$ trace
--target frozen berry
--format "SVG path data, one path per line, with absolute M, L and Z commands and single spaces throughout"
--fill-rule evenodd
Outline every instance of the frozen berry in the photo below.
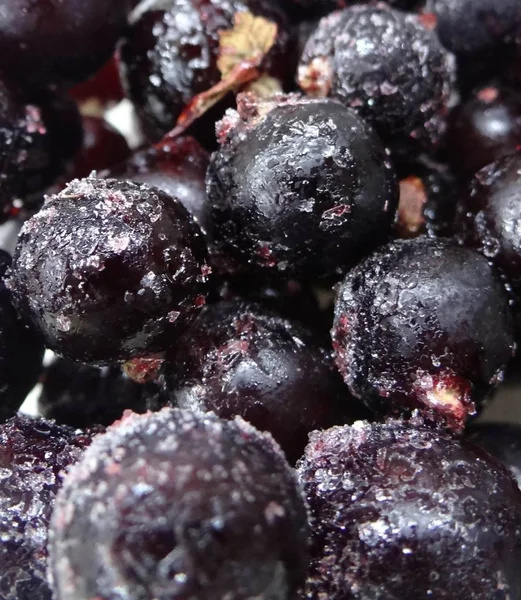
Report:
M 225 422 L 212 415 L 201 415 L 187 411 L 167 409 L 157 413 L 128 417 L 97 438 L 81 460 L 70 473 L 58 497 L 51 524 L 50 565 L 56 600 L 128 599 L 155 598 L 165 600 L 196 598 L 200 600 L 262 598 L 273 600 L 293 600 L 305 572 L 307 544 L 306 512 L 294 475 L 272 438 L 241 421 Z
M 213 411 L 220 417 L 230 419 L 238 414 L 258 429 L 270 432 L 293 463 L 301 456 L 310 431 L 345 422 L 343 414 L 349 412 L 350 396 L 324 349 L 320 347 L 310 331 L 252 304 L 236 301 L 207 306 L 181 338 L 175 341 L 164 367 L 167 393 L 171 405 L 205 411 Z
M 68 427 L 62 427 L 50 421 L 18 415 L 0 426 L 0 540 L 0 599 L 5 600 L 52 600 L 53 596 L 46 580 L 47 546 L 47 531 L 56 494 L 62 482 L 63 471 L 78 459 L 91 440 L 90 436 Z
M 14 415 L 23 402 L 26 396 L 37 381 L 41 368 L 44 350 L 43 342 L 18 316 L 12 304 L 10 293 L 6 288 L 4 281 L 5 273 L 10 263 L 10 257 L 4 251 L 0 251 L 0 423 Z
M 521 6 L 518 0 L 427 0 L 425 11 L 434 15 L 436 24 L 436 31 L 443 45 L 452 52 L 463 57 L 474 57 L 496 52 L 501 46 L 514 43 L 521 33 Z
M 285 0 L 284 4 L 290 15 L 295 19 L 300 20 L 304 17 L 308 18 L 311 16 L 325 16 L 337 9 L 342 9 L 352 4 L 362 4 L 371 2 L 373 0 Z M 413 10 L 421 4 L 422 0 L 389 0 L 385 3 L 391 6 L 403 10 Z
M 313 434 L 298 470 L 310 511 L 310 522 L 312 533 L 311 560 L 305 597 L 311 599 L 343 600 L 350 599 L 384 599 L 389 600 L 431 598 L 450 600 L 512 599 L 521 597 L 521 494 L 507 470 L 488 455 L 447 434 L 425 427 L 400 421 L 390 421 L 383 424 L 358 423 Z
M 410 238 L 425 233 L 431 237 L 446 237 L 451 235 L 453 231 L 453 225 L 460 196 L 460 185 L 458 180 L 447 165 L 421 157 L 417 162 L 401 167 L 402 173 L 406 174 L 400 180 L 400 198 L 396 226 L 399 237 Z
M 199 228 L 179 202 L 156 188 L 130 182 L 91 178 L 72 182 L 60 193 L 47 199 L 42 210 L 25 223 L 20 236 L 13 262 L 9 283 L 18 310 L 41 331 L 49 348 L 72 360 L 97 364 L 106 364 L 161 351 L 162 343 L 193 318 L 205 301 L 206 289 L 206 246 Z
M 209 206 L 207 200 L 205 184 L 205 176 L 209 161 L 209 157 L 207 153 L 194 138 L 185 137 L 174 140 L 165 140 L 149 148 L 136 152 L 126 161 L 110 169 L 110 176 L 155 186 L 172 196 L 180 200 L 185 207 L 197 220 L 203 230 L 208 231 L 210 224 Z
M 0 70 L 27 87 L 46 87 L 51 84 L 69 84 L 82 81 L 97 71 L 110 57 L 119 38 L 124 32 L 130 7 L 130 0 L 66 0 L 2 0 L 0 26 Z
M 79 178 L 88 177 L 94 171 L 99 171 L 110 167 L 123 161 L 129 157 L 131 153 L 127 142 L 124 136 L 103 119 L 95 117 L 83 117 L 84 136 L 82 150 L 75 157 L 70 175 L 71 178 Z
M 47 368 L 44 375 L 42 390 L 38 399 L 38 406 L 41 413 L 47 418 L 55 419 L 58 423 L 86 429 L 98 425 L 108 426 L 121 417 L 124 411 L 128 409 L 138 413 L 146 412 L 149 399 L 153 401 L 156 390 L 152 387 L 132 381 L 119 366 L 97 368 L 80 364 L 64 359 L 58 359 Z
M 23 94 L 0 79 L 0 219 L 10 216 L 13 202 L 16 198 L 24 200 L 33 195 L 40 197 L 44 189 L 52 184 L 81 145 L 82 135 L 81 121 L 75 107 L 65 99 L 56 95 L 47 95 L 39 99 L 34 103 L 28 102 Z
M 457 239 L 480 252 L 496 266 L 505 278 L 515 301 L 514 307 L 517 335 L 521 335 L 521 231 L 519 224 L 521 217 L 521 180 L 519 174 L 521 170 L 521 153 L 505 157 L 479 171 L 472 182 L 470 194 L 462 199 L 455 225 Z
M 296 95 L 278 96 L 265 101 L 255 100 L 249 94 L 238 98 L 238 112 L 229 112 L 218 126 L 222 146 L 212 157 L 207 176 L 207 189 L 213 217 L 213 235 L 222 268 L 230 271 L 257 268 L 309 279 L 337 275 L 389 236 L 394 218 L 398 199 L 396 179 L 385 150 L 375 133 L 353 112 L 334 100 L 302 98 Z
M 454 77 L 454 62 L 451 56 L 443 49 L 434 33 L 426 27 L 417 15 L 405 13 L 380 4 L 374 6 L 356 6 L 334 13 L 322 19 L 307 43 L 302 56 L 298 73 L 299 84 L 305 92 L 314 97 L 332 96 L 355 110 L 374 126 L 385 144 L 389 145 L 395 155 L 407 154 L 422 148 L 429 148 L 438 143 L 445 128 L 445 117 Z
M 502 156 L 511 153 L 521 146 L 521 92 L 514 89 L 491 85 L 474 90 L 471 96 L 452 110 L 449 117 L 446 141 L 447 154 L 454 170 L 465 176 L 471 176 L 483 167 L 493 162 Z
M 468 429 L 466 438 L 473 443 L 483 448 L 508 468 L 521 488 L 521 426 L 517 424 L 497 423 L 480 423 L 472 426 Z
M 500 380 L 512 355 L 514 346 L 512 319 L 505 290 L 492 271 L 486 259 L 471 250 L 453 245 L 449 240 L 421 237 L 393 243 L 375 253 L 348 273 L 339 291 L 332 334 L 337 364 L 352 393 L 378 412 L 406 412 L 418 408 L 431 420 L 442 423 L 455 430 L 461 430 L 468 416 L 474 415 Z
M 219 82 L 223 74 L 219 67 L 220 39 L 222 32 L 233 28 L 235 16 L 246 11 L 264 17 L 278 26 L 276 42 L 263 62 L 262 70 L 277 74 L 285 62 L 283 56 L 287 48 L 289 37 L 285 17 L 270 0 L 153 0 L 138 6 L 134 12 L 130 28 L 121 47 L 121 70 L 127 93 L 135 106 L 148 138 L 155 141 L 174 127 L 183 110 L 195 96 L 204 92 Z M 253 26 L 238 43 L 245 59 L 256 48 L 258 36 L 262 36 L 266 28 Z M 218 117 L 219 111 L 204 121 L 204 127 L 211 130 Z

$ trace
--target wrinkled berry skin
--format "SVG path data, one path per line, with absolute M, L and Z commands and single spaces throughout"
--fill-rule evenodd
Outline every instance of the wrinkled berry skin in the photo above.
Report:
M 2 542 L 0 546 L 0 599 L 5 600 L 52 600 L 53 596 L 46 580 L 47 546 L 47 531 L 56 494 L 62 483 L 63 472 L 79 458 L 91 440 L 90 436 L 72 428 L 60 426 L 51 421 L 18 415 L 0 426 L 0 466 L 2 473 L 0 484 L 0 535 Z
M 433 13 L 436 18 L 436 32 L 442 44 L 450 51 L 462 57 L 474 57 L 486 55 L 495 52 L 503 46 L 514 43 L 517 36 L 521 35 L 521 7 L 518 0 L 428 0 L 425 8 L 426 12 Z
M 498 423 L 478 423 L 468 429 L 466 437 L 472 443 L 483 448 L 508 468 L 520 488 L 521 486 L 521 428 L 518 424 Z
M 431 598 L 450 600 L 517 599 L 521 598 L 521 574 L 519 570 L 521 555 L 521 494 L 507 470 L 486 453 L 449 435 L 421 425 L 392 420 L 382 424 L 361 422 L 312 434 L 304 457 L 297 468 L 309 507 L 312 535 L 311 560 L 305 598 L 336 600 L 394 600 Z
M 140 384 L 127 377 L 119 366 L 97 368 L 59 358 L 46 369 L 43 379 L 42 391 L 38 399 L 38 408 L 42 415 L 49 419 L 55 419 L 58 423 L 84 429 L 99 425 L 108 426 L 120 418 L 125 410 L 129 409 L 137 413 L 144 413 L 147 409 L 147 401 L 153 394 L 149 385 Z
M 17 308 L 44 336 L 47 347 L 72 360 L 101 365 L 162 351 L 162 342 L 193 318 L 205 301 L 206 287 L 206 246 L 199 228 L 179 202 L 156 188 L 130 182 L 89 178 L 71 182 L 63 191 L 47 200 L 42 210 L 25 223 L 21 233 L 13 261 L 9 284 Z
M 174 343 L 163 370 L 170 405 L 213 412 L 227 420 L 239 415 L 260 430 L 269 431 L 284 450 L 289 460 L 294 463 L 300 457 L 307 442 L 309 432 L 345 422 L 344 414 L 349 412 L 350 398 L 348 392 L 325 351 L 318 344 L 313 333 L 302 326 L 281 318 L 257 305 L 236 301 L 207 306 L 181 338 Z
M 278 271 L 289 277 L 308 279 L 336 276 L 376 245 L 385 241 L 390 233 L 398 201 L 397 182 L 385 150 L 374 132 L 352 111 L 329 99 L 312 100 L 295 96 L 280 97 L 257 103 L 246 95 L 239 98 L 239 112 L 229 112 L 219 125 L 222 142 L 221 149 L 212 155 L 207 176 L 207 190 L 213 218 L 213 236 L 218 254 L 228 270 L 260 269 Z
M 190 214 L 196 218 L 203 231 L 208 231 L 210 226 L 210 211 L 207 199 L 205 183 L 205 176 L 209 161 L 209 155 L 193 137 L 183 137 L 173 140 L 162 141 L 152 147 L 136 152 L 126 161 L 110 169 L 110 176 L 140 183 L 144 183 L 158 188 L 181 201 Z
M 128 417 L 96 439 L 90 450 L 70 473 L 58 498 L 51 524 L 50 567 L 56 600 L 79 600 L 131 598 L 160 598 L 165 600 L 196 598 L 200 600 L 262 598 L 273 600 L 293 600 L 304 579 L 307 543 L 306 511 L 293 473 L 273 439 L 240 420 L 225 422 L 215 416 L 170 409 L 156 413 Z
M 0 79 L 0 163 L 2 167 L 0 173 L 0 221 L 9 218 L 13 200 L 20 199 L 24 200 L 33 195 L 38 195 L 60 175 L 67 162 L 81 146 L 82 136 L 81 121 L 76 108 L 66 99 L 55 95 L 45 96 L 30 102 L 20 92 Z
M 490 85 L 476 89 L 467 99 L 452 110 L 449 116 L 445 146 L 451 165 L 455 171 L 466 177 L 472 176 L 480 169 L 507 154 L 514 152 L 521 144 L 521 93 L 514 89 Z
M 332 333 L 337 365 L 352 393 L 373 409 L 387 413 L 403 413 L 418 408 L 428 419 L 458 431 L 462 429 L 467 418 L 475 414 L 497 383 L 501 380 L 514 348 L 513 323 L 505 291 L 486 260 L 471 250 L 453 245 L 450 240 L 419 238 L 395 242 L 376 252 L 347 275 L 339 290 Z
M 521 333 L 521 232 L 518 225 L 521 215 L 521 204 L 519 200 L 521 192 L 521 181 L 519 175 L 521 168 L 521 153 L 501 158 L 501 159 L 479 171 L 472 182 L 470 194 L 463 198 L 456 217 L 455 230 L 456 236 L 459 241 L 475 249 L 489 259 L 505 278 L 514 301 L 514 314 L 516 318 L 517 338 Z
M 44 351 L 43 343 L 41 339 L 17 314 L 12 304 L 11 296 L 4 283 L 4 275 L 11 261 L 8 254 L 0 250 L 0 423 L 15 414 L 32 387 L 36 384 L 41 368 Z
M 51 84 L 70 85 L 86 79 L 95 73 L 113 53 L 118 39 L 124 32 L 130 7 L 130 0 L 66 0 L 2 0 L 2 9 L 0 23 L 0 70 L 27 88 L 45 88 Z
M 147 137 L 152 141 L 157 141 L 174 126 L 181 112 L 194 96 L 207 90 L 220 81 L 221 74 L 217 66 L 219 51 L 219 30 L 231 30 L 236 12 L 249 10 L 255 15 L 264 17 L 276 23 L 279 29 L 276 43 L 264 61 L 263 68 L 276 76 L 285 63 L 283 56 L 287 50 L 289 38 L 285 16 L 275 5 L 267 0 L 156 0 L 136 9 L 129 29 L 120 48 L 121 58 L 121 72 L 127 95 L 135 106 Z M 219 116 L 213 112 L 213 119 L 204 119 L 204 127 L 211 129 Z
M 453 58 L 443 49 L 434 33 L 424 26 L 418 15 L 410 14 L 379 4 L 375 6 L 354 6 L 332 14 L 322 19 L 306 44 L 300 63 L 298 74 L 299 85 L 309 96 L 332 96 L 355 110 L 374 127 L 385 144 L 398 156 L 430 148 L 438 143 L 444 131 L 448 100 L 452 90 L 455 70 Z

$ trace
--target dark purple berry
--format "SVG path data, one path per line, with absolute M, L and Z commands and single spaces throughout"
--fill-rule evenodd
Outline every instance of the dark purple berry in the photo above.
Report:
M 277 41 L 264 61 L 262 70 L 277 75 L 280 71 L 285 72 L 284 61 L 289 39 L 285 17 L 275 4 L 264 0 L 154 0 L 138 6 L 133 14 L 130 28 L 121 47 L 121 69 L 128 96 L 134 104 L 148 138 L 152 141 L 156 141 L 173 128 L 184 108 L 198 95 L 206 91 L 221 80 L 221 73 L 218 67 L 220 32 L 233 28 L 235 14 L 246 11 L 266 18 L 278 26 Z M 212 129 L 215 122 L 225 110 L 221 103 L 216 111 L 202 122 L 200 129 Z M 256 29 L 249 31 L 251 39 L 247 39 L 242 50 L 246 53 L 255 39 Z
M 125 160 L 130 156 L 131 152 L 125 137 L 102 118 L 92 117 L 83 117 L 84 136 L 83 145 L 81 150 L 75 157 L 70 175 L 70 179 L 87 177 L 94 171 L 100 171 L 108 168 Z
M 337 364 L 352 393 L 377 411 L 387 413 L 405 413 L 417 408 L 430 420 L 446 424 L 449 428 L 460 431 L 468 417 L 474 415 L 503 376 L 514 349 L 513 325 L 506 293 L 485 258 L 471 250 L 453 245 L 449 240 L 420 238 L 395 242 L 378 251 L 349 272 L 339 290 L 332 333 Z
M 513 152 L 521 146 L 521 93 L 514 89 L 490 85 L 475 90 L 470 97 L 453 109 L 449 115 L 446 139 L 446 151 L 453 169 L 465 176 L 471 176 L 479 170 L 502 156 Z
M 39 199 L 45 188 L 52 184 L 81 145 L 82 134 L 81 121 L 74 105 L 66 99 L 55 95 L 48 95 L 30 103 L 22 93 L 0 79 L 0 221 L 12 215 L 13 203 L 17 200 L 31 200 L 34 195 Z
M 311 559 L 305 598 L 334 600 L 359 599 L 396 600 L 430 598 L 445 600 L 505 600 L 521 598 L 521 494 L 507 470 L 488 455 L 450 435 L 413 423 L 392 420 L 382 424 L 357 423 L 313 434 L 298 470 L 310 511 L 310 523 L 312 532 Z
M 521 426 L 517 424 L 497 423 L 479 423 L 468 429 L 466 438 L 471 442 L 483 448 L 508 468 L 520 487 L 521 485 Z
M 128 0 L 40 0 L 2 0 L 0 26 L 0 70 L 27 87 L 46 87 L 50 84 L 72 84 L 86 79 L 97 71 L 111 56 L 118 40 L 125 30 L 130 4 Z
M 77 460 L 91 440 L 90 436 L 72 428 L 60 426 L 51 421 L 18 415 L 0 426 L 0 599 L 5 600 L 52 600 L 53 596 L 46 580 L 47 546 L 47 531 L 56 494 L 62 482 L 64 470 Z
M 380 4 L 374 6 L 353 6 L 323 18 L 305 46 L 298 72 L 298 80 L 301 87 L 308 94 L 315 97 L 332 96 L 354 109 L 374 127 L 384 142 L 391 147 L 394 155 L 409 154 L 423 148 L 427 149 L 438 143 L 444 131 L 448 101 L 453 87 L 454 65 L 452 57 L 443 49 L 434 33 L 424 25 L 419 15 L 405 13 Z
M 432 13 L 436 19 L 436 31 L 441 42 L 448 50 L 462 57 L 480 57 L 495 52 L 503 46 L 514 43 L 521 33 L 521 6 L 517 0 L 428 0 L 424 11 Z
M 521 153 L 505 157 L 479 171 L 471 183 L 470 193 L 462 199 L 455 226 L 456 235 L 459 241 L 477 250 L 493 263 L 505 278 L 514 300 L 514 310 L 518 338 L 521 333 L 521 233 L 519 226 L 521 215 L 521 179 L 519 174 L 521 170 Z
M 79 104 L 95 102 L 97 106 L 103 107 L 123 100 L 124 96 L 119 74 L 118 63 L 114 55 L 89 79 L 77 85 L 69 91 L 71 95 Z
M 193 318 L 205 302 L 207 266 L 206 246 L 200 230 L 181 203 L 156 188 L 130 182 L 91 178 L 72 182 L 60 193 L 47 199 L 42 210 L 25 223 L 20 236 L 13 262 L 9 283 L 18 310 L 41 331 L 49 348 L 69 359 L 101 365 L 162 351 L 164 340 L 170 339 Z
M 154 402 L 157 391 L 154 386 L 141 384 L 130 379 L 119 366 L 97 368 L 80 364 L 64 359 L 58 359 L 46 369 L 41 393 L 38 399 L 38 408 L 44 417 L 54 419 L 59 423 L 85 429 L 98 425 L 109 426 L 122 416 L 124 411 L 129 409 L 137 413 L 146 412 L 149 402 Z
M 376 135 L 354 112 L 329 99 L 312 100 L 293 95 L 258 101 L 247 95 L 239 97 L 238 112 L 230 111 L 218 126 L 222 146 L 211 158 L 207 178 L 207 189 L 213 217 L 213 237 L 223 270 L 265 269 L 291 277 L 314 279 L 326 276 L 336 276 L 389 236 L 398 202 L 397 183 L 386 152 Z
M 447 165 L 420 157 L 418 161 L 409 165 L 402 166 L 401 170 L 404 175 L 400 180 L 400 198 L 396 226 L 398 237 L 409 238 L 425 233 L 430 237 L 446 237 L 452 235 L 453 225 L 460 196 L 460 186 L 457 179 Z
M 193 137 L 185 137 L 174 140 L 165 140 L 149 148 L 136 152 L 126 161 L 110 169 L 110 176 L 140 183 L 145 183 L 158 188 L 181 201 L 190 214 L 196 218 L 203 231 L 208 231 L 210 226 L 210 208 L 207 200 L 205 184 L 205 176 L 209 160 L 208 154 Z
M 270 436 L 262 434 L 241 420 L 225 422 L 212 415 L 201 415 L 187 411 L 167 409 L 158 413 L 128 417 L 96 439 L 84 457 L 70 473 L 58 497 L 52 520 L 50 543 L 50 568 L 56 600 L 128 599 L 155 598 L 165 600 L 196 598 L 200 600 L 262 598 L 273 600 L 294 600 L 305 574 L 307 547 L 306 511 L 292 471 Z
M 300 457 L 307 442 L 309 432 L 345 422 L 351 404 L 357 409 L 325 350 L 319 346 L 313 334 L 302 326 L 281 318 L 258 306 L 238 301 L 207 306 L 181 338 L 175 341 L 163 369 L 166 385 L 166 394 L 172 406 L 215 412 L 220 417 L 230 419 L 238 415 L 247 420 L 258 429 L 270 432 L 286 453 L 289 460 L 293 463 Z
M 23 402 L 26 396 L 37 381 L 41 368 L 44 351 L 43 343 L 39 336 L 20 319 L 13 306 L 11 296 L 4 283 L 5 273 L 11 261 L 9 255 L 0 250 L 0 423 L 15 414 Z

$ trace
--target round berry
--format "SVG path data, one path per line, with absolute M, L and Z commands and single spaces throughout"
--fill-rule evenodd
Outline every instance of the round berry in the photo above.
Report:
M 521 231 L 518 225 L 521 215 L 521 204 L 519 200 L 521 192 L 521 180 L 519 174 L 521 170 L 521 153 L 504 157 L 479 171 L 471 183 L 470 193 L 461 200 L 455 225 L 456 236 L 459 241 L 477 250 L 490 260 L 505 278 L 514 301 L 517 335 L 521 335 Z
M 207 176 L 207 191 L 212 210 L 215 249 L 223 270 L 265 269 L 307 279 L 337 275 L 390 235 L 398 200 L 397 182 L 385 150 L 375 133 L 352 111 L 331 99 L 311 100 L 294 95 L 270 98 L 264 102 L 245 95 L 239 98 L 238 112 L 229 112 L 217 127 L 223 145 L 212 157 Z
M 325 350 L 319 346 L 312 332 L 300 325 L 281 318 L 259 306 L 239 301 L 233 301 L 207 306 L 181 338 L 174 343 L 163 369 L 166 385 L 166 394 L 172 406 L 215 412 L 220 417 L 230 419 L 239 415 L 260 430 L 269 431 L 285 452 L 290 461 L 295 462 L 302 454 L 310 431 L 345 422 L 351 404 L 349 394 Z
M 423 148 L 427 149 L 438 143 L 444 131 L 447 107 L 454 81 L 454 60 L 442 47 L 433 31 L 426 27 L 418 15 L 410 14 L 379 4 L 375 6 L 353 6 L 323 18 L 305 46 L 298 72 L 298 81 L 301 88 L 311 96 L 332 96 L 354 109 L 374 127 L 382 139 L 392 150 L 394 155 L 409 154 Z
M 521 6 L 517 0 L 428 0 L 424 11 L 432 13 L 436 19 L 436 31 L 442 44 L 453 53 L 465 57 L 474 57 L 494 52 L 503 46 L 513 43 L 521 33 Z
M 420 238 L 395 242 L 378 251 L 348 273 L 339 290 L 332 333 L 337 364 L 352 393 L 377 411 L 403 413 L 418 408 L 426 417 L 458 431 L 462 429 L 467 417 L 474 415 L 503 376 L 514 349 L 513 325 L 506 293 L 485 258 L 471 250 L 453 245 L 449 240 Z
M 41 331 L 48 347 L 67 358 L 88 363 L 107 364 L 164 350 L 163 344 L 192 319 L 205 302 L 207 265 L 207 252 L 202 234 L 181 203 L 156 188 L 130 182 L 90 178 L 71 182 L 62 192 L 47 199 L 43 209 L 24 224 L 16 249 L 9 281 L 15 304 L 21 313 Z
M 184 206 L 192 216 L 196 218 L 203 231 L 208 231 L 210 226 L 210 209 L 207 199 L 205 183 L 205 176 L 209 161 L 209 155 L 194 138 L 184 137 L 173 140 L 164 140 L 149 148 L 136 152 L 127 160 L 110 169 L 109 173 L 111 177 L 147 184 L 158 188 L 181 201 Z
M 517 598 L 521 592 L 521 576 L 518 565 L 521 558 L 521 494 L 507 470 L 488 455 L 447 434 L 413 423 L 392 420 L 382 424 L 358 422 L 353 425 L 313 433 L 304 456 L 297 469 L 310 511 L 310 522 L 312 530 L 311 560 L 305 597 L 331 600 L 428 598 L 477 600 Z
M 110 57 L 115 49 L 116 43 L 125 30 L 130 4 L 129 0 L 41 0 L 2 0 L 0 26 L 0 70 L 27 87 L 47 87 L 51 84 L 62 84 L 69 85 L 86 79 L 97 71 Z
M 18 415 L 0 426 L 0 466 L 2 475 L 0 481 L 0 597 L 4 600 L 52 600 L 53 596 L 46 580 L 47 546 L 48 527 L 56 494 L 62 483 L 63 472 L 80 457 L 84 449 L 91 442 L 91 436 L 74 429 L 57 425 L 51 421 Z
M 270 436 L 262 434 L 241 420 L 225 422 L 212 415 L 201 415 L 187 411 L 167 409 L 157 413 L 127 417 L 96 439 L 81 461 L 70 472 L 58 497 L 52 518 L 50 544 L 50 568 L 56 600 L 91 600 L 96 597 L 111 600 L 122 598 L 196 598 L 200 600 L 260 598 L 287 600 L 295 598 L 297 588 L 303 583 L 307 554 L 307 528 L 305 507 L 292 471 Z
M 11 261 L 9 256 L 4 251 L 0 251 L 0 423 L 13 416 L 22 404 L 27 394 L 37 382 L 40 373 L 44 351 L 43 343 L 41 339 L 17 314 L 13 306 L 11 296 L 4 282 L 5 273 Z

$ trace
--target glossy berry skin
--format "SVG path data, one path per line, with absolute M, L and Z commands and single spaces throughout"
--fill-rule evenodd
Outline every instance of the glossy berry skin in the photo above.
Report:
M 483 448 L 508 468 L 518 485 L 521 486 L 521 428 L 518 424 L 508 423 L 478 423 L 469 428 L 467 431 L 466 439 L 472 443 Z
M 165 339 L 170 339 L 193 318 L 205 302 L 206 288 L 206 246 L 199 228 L 179 202 L 156 188 L 130 182 L 90 178 L 71 182 L 62 192 L 48 198 L 42 210 L 25 223 L 20 236 L 13 262 L 9 285 L 18 309 L 44 336 L 47 347 L 72 360 L 102 365 L 161 351 Z
M 4 600 L 52 600 L 53 596 L 46 579 L 47 547 L 47 531 L 56 494 L 62 483 L 64 471 L 79 458 L 91 440 L 91 436 L 80 431 L 58 425 L 51 421 L 18 415 L 0 426 L 0 466 L 3 474 L 0 483 L 0 534 L 2 541 L 0 545 L 0 597 Z
M 215 248 L 223 270 L 263 270 L 308 280 L 336 276 L 379 243 L 385 241 L 390 232 L 398 201 L 397 182 L 386 152 L 376 135 L 355 113 L 334 100 L 324 99 L 312 100 L 293 95 L 257 102 L 249 94 L 239 98 L 238 112 L 229 112 L 217 127 L 222 144 L 220 150 L 212 155 L 207 175 L 207 189 L 212 211 Z
M 448 101 L 453 87 L 454 73 L 454 62 L 451 56 L 443 49 L 434 33 L 425 26 L 418 15 L 410 14 L 379 4 L 375 6 L 353 6 L 323 18 L 305 46 L 298 72 L 298 82 L 302 89 L 311 96 L 332 96 L 355 110 L 375 128 L 385 144 L 390 147 L 396 156 L 413 154 L 419 150 L 431 148 L 438 143 L 444 131 Z
M 123 100 L 124 94 L 119 75 L 118 63 L 114 55 L 89 79 L 75 86 L 70 91 L 71 96 L 80 104 L 87 102 L 95 102 L 102 108 L 106 106 Z
M 205 181 L 205 176 L 209 161 L 209 155 L 193 137 L 182 137 L 174 140 L 164 140 L 151 147 L 136 152 L 126 161 L 111 168 L 109 172 L 111 177 L 147 184 L 158 188 L 179 200 L 192 216 L 196 218 L 203 231 L 208 231 L 210 226 L 210 210 L 207 199 Z
M 414 423 L 391 420 L 381 424 L 361 422 L 312 434 L 304 457 L 297 468 L 310 511 L 310 524 L 312 532 L 311 561 L 304 599 L 354 600 L 422 598 L 481 600 L 485 598 L 503 600 L 521 597 L 521 576 L 518 566 L 521 555 L 521 494 L 507 470 L 486 453 L 448 434 Z
M 445 147 L 453 169 L 466 177 L 472 176 L 480 169 L 507 154 L 514 152 L 521 144 L 521 93 L 514 89 L 490 85 L 476 89 L 468 99 L 454 108 L 449 115 Z
M 436 21 L 436 32 L 442 44 L 450 51 L 462 57 L 475 57 L 494 53 L 503 46 L 514 43 L 521 32 L 521 7 L 516 0 L 428 0 L 424 11 L 434 14 Z
M 128 32 L 120 49 L 122 76 L 127 95 L 135 106 L 147 137 L 152 141 L 157 141 L 174 126 L 181 112 L 194 96 L 207 90 L 221 80 L 221 74 L 217 66 L 219 51 L 219 31 L 232 29 L 236 12 L 248 10 L 255 15 L 265 17 L 278 25 L 277 42 L 264 61 L 264 69 L 277 76 L 280 70 L 285 74 L 285 62 L 283 56 L 287 49 L 289 38 L 285 16 L 270 0 L 156 0 L 136 9 Z M 222 106 L 208 119 L 203 119 L 202 129 L 212 129 L 215 122 L 224 111 Z
M 124 33 L 130 8 L 128 0 L 66 0 L 3 0 L 0 24 L 0 69 L 10 77 L 17 80 L 27 88 L 45 88 L 51 84 L 68 85 L 83 81 L 96 72 L 112 55 L 119 37 Z
M 185 334 L 173 344 L 163 371 L 170 405 L 213 412 L 225 419 L 241 416 L 257 428 L 271 433 L 293 463 L 302 455 L 310 431 L 345 422 L 343 418 L 349 411 L 350 397 L 324 349 L 320 347 L 313 333 L 300 325 L 281 318 L 259 306 L 238 301 L 232 301 L 207 306 Z
M 131 151 L 124 136 L 111 126 L 108 122 L 101 118 L 87 116 L 83 118 L 84 135 L 82 149 L 75 157 L 71 172 L 68 174 L 70 179 L 88 177 L 93 171 L 97 172 L 108 168 L 125 160 L 131 155 Z
M 21 405 L 32 387 L 36 384 L 41 368 L 44 351 L 43 341 L 17 314 L 13 306 L 11 296 L 5 285 L 5 273 L 11 261 L 9 255 L 5 252 L 0 250 L 0 423 L 13 416 Z
M 520 153 L 504 157 L 479 171 L 471 183 L 470 193 L 464 198 L 458 213 L 455 226 L 456 237 L 460 242 L 477 250 L 490 260 L 503 276 L 511 292 L 514 303 L 514 313 L 516 317 L 516 327 L 518 337 L 521 332 L 520 302 L 521 298 L 521 234 L 518 225 L 521 214 L 521 204 L 519 200 L 521 192 L 521 182 L 518 174 L 521 169 L 521 155 Z
M 399 166 L 402 176 L 399 183 L 400 189 L 400 198 L 396 226 L 398 237 L 406 238 L 415 237 L 421 234 L 426 234 L 430 237 L 447 237 L 453 234 L 454 221 L 461 192 L 461 186 L 458 179 L 447 165 L 421 156 L 416 162 Z
M 38 399 L 38 408 L 42 415 L 49 419 L 55 419 L 58 423 L 84 429 L 100 425 L 109 426 L 122 416 L 124 411 L 129 409 L 137 413 L 146 413 L 148 400 L 153 400 L 155 388 L 132 381 L 119 366 L 105 367 L 92 367 L 59 358 L 47 368 L 43 377 L 42 391 Z
M 53 183 L 57 176 L 63 172 L 66 163 L 81 146 L 82 134 L 81 122 L 77 110 L 67 99 L 56 94 L 46 95 L 29 102 L 22 92 L 0 79 L 0 162 L 2 166 L 0 174 L 0 220 L 10 217 L 13 201 L 17 199 L 30 200 L 35 194 L 38 198 L 45 188 Z
M 448 240 L 420 238 L 395 242 L 378 251 L 350 271 L 339 289 L 332 335 L 337 364 L 352 393 L 372 408 L 383 413 L 407 413 L 418 408 L 428 419 L 457 431 L 462 429 L 467 418 L 475 414 L 488 395 L 502 378 L 514 348 L 513 323 L 505 291 L 485 258 L 469 249 L 458 247 Z
M 215 416 L 170 409 L 156 413 L 128 417 L 97 438 L 84 458 L 69 475 L 56 503 L 51 526 L 50 563 L 56 600 L 91 600 L 96 597 L 113 600 L 123 597 L 164 599 L 195 598 L 199 600 L 260 598 L 294 600 L 297 587 L 303 583 L 306 563 L 307 527 L 304 504 L 293 473 L 273 439 L 241 421 L 225 422 Z

